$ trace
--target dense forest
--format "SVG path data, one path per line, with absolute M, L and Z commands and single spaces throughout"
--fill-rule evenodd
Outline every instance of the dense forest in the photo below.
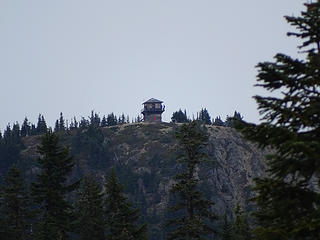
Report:
M 167 196 L 158 196 L 168 199 L 163 222 L 154 229 L 153 221 L 158 221 L 156 213 L 147 219 L 141 208 L 148 199 L 142 198 L 134 202 L 129 197 L 131 192 L 136 190 L 139 182 L 133 173 L 119 165 L 108 172 L 100 182 L 91 171 L 84 171 L 79 174 L 73 174 L 80 169 L 72 155 L 85 149 L 95 162 L 91 162 L 97 171 L 114 158 L 106 158 L 110 152 L 105 138 L 102 131 L 114 132 L 121 131 L 126 133 L 125 137 L 132 145 L 137 144 L 139 138 L 128 134 L 127 128 L 119 128 L 129 123 L 130 118 L 123 115 L 118 117 L 111 113 L 101 118 L 94 111 L 88 119 L 82 118 L 79 122 L 74 118 L 69 125 L 61 113 L 53 129 L 47 126 L 44 117 L 40 114 L 36 126 L 25 119 L 21 126 L 17 123 L 7 127 L 0 139 L 0 167 L 2 179 L 0 193 L 0 239 L 102 239 L 126 240 L 139 239 L 198 240 L 202 239 L 243 240 L 251 239 L 272 240 L 277 239 L 300 240 L 320 240 L 320 91 L 320 0 L 315 3 L 309 1 L 305 5 L 306 9 L 299 17 L 285 16 L 288 23 L 297 29 L 297 32 L 289 32 L 287 36 L 293 36 L 303 41 L 299 47 L 305 59 L 295 59 L 284 54 L 276 54 L 274 62 L 258 62 L 257 86 L 268 91 L 270 96 L 254 96 L 261 114 L 261 123 L 253 124 L 245 122 L 240 113 L 236 112 L 224 122 L 218 117 L 212 120 L 207 110 L 202 108 L 194 119 L 188 119 L 186 111 L 179 110 L 172 115 L 173 140 L 167 136 L 172 133 L 164 129 L 157 129 L 157 133 L 162 132 L 161 136 L 151 134 L 155 127 L 145 126 L 145 134 L 149 135 L 150 142 L 171 144 L 174 148 L 166 152 L 169 165 L 164 165 L 157 155 L 156 146 L 150 147 L 155 153 L 154 158 L 148 160 L 150 164 L 157 164 L 156 168 L 168 175 Z M 236 129 L 247 139 L 258 144 L 260 148 L 268 151 L 265 174 L 256 177 L 253 187 L 254 195 L 248 194 L 253 206 L 248 208 L 242 204 L 237 204 L 231 213 L 217 214 L 208 183 L 211 179 L 205 177 L 210 164 L 222 164 L 208 155 L 208 147 L 213 153 L 220 154 L 209 142 L 209 127 L 214 134 L 226 133 L 225 129 Z M 32 144 L 24 144 L 41 138 L 36 150 L 36 163 L 26 171 L 26 161 L 22 157 L 21 152 L 31 151 Z M 153 185 L 157 178 L 154 171 L 144 175 L 151 191 L 155 189 Z M 66 136 L 71 136 L 73 149 L 68 148 Z M 128 156 L 130 152 L 129 146 L 121 146 Z M 232 145 L 231 141 L 224 140 L 224 147 Z M 220 190 L 226 194 L 227 183 Z M 141 117 L 130 122 L 142 122 Z M 238 144 L 244 146 L 238 137 Z M 121 183 L 121 179 L 126 180 L 125 184 Z M 216 176 L 213 171 L 210 176 Z

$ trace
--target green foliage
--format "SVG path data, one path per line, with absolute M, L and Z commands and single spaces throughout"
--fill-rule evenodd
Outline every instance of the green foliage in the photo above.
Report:
M 101 127 L 106 127 L 107 125 L 107 120 L 105 116 L 106 115 L 104 115 L 101 121 Z
M 59 120 L 56 120 L 54 130 L 54 132 L 58 132 L 59 130 Z
M 233 240 L 233 236 L 232 225 L 230 221 L 228 219 L 226 214 L 224 214 L 224 220 L 221 231 L 221 240 Z
M 228 216 L 225 212 L 224 217 L 221 227 L 219 235 L 220 235 L 221 240 L 249 240 L 253 239 L 252 236 L 252 231 L 249 225 L 248 221 L 248 217 L 246 213 L 242 210 L 239 205 L 237 205 L 234 212 L 235 216 L 233 220 L 228 220 Z
M 59 124 L 59 131 L 63 131 L 66 130 L 65 122 L 62 112 L 60 113 Z
M 71 130 L 78 129 L 78 121 L 77 121 L 75 116 L 72 120 L 71 118 L 71 122 L 69 128 Z
M 235 220 L 232 226 L 233 234 L 233 240 L 251 240 L 252 238 L 251 230 L 249 226 L 248 219 L 246 215 L 240 207 L 241 206 L 237 205 L 235 211 Z
M 72 140 L 72 154 L 87 154 L 90 161 L 88 161 L 88 166 L 96 168 L 106 167 L 108 163 L 108 160 L 110 156 L 108 145 L 104 143 L 104 136 L 101 128 L 90 125 L 87 129 L 83 129 L 79 128 L 74 136 Z
M 205 124 L 211 124 L 212 122 L 211 123 L 211 118 L 206 108 L 202 109 L 204 108 L 202 108 L 199 113 L 197 119 L 199 121 Z
M 29 122 L 26 116 L 21 127 L 21 137 L 29 136 L 31 133 L 31 127 Z
M 90 126 L 97 127 L 101 126 L 100 125 L 101 120 L 98 114 L 96 113 L 93 112 L 95 111 L 91 111 L 90 124 Z
M 123 187 L 127 189 L 127 193 L 129 193 L 133 195 L 137 194 L 138 184 L 138 178 L 139 178 L 138 174 L 134 173 L 132 169 L 128 166 L 124 165 L 118 165 L 116 169 L 115 170 L 117 173 L 117 177 L 122 181 L 120 182 L 124 185 Z
M 107 119 L 107 126 L 113 126 L 117 125 L 118 121 L 117 122 L 117 117 L 112 113 L 110 114 L 108 114 Z
M 2 186 L 0 190 L 0 235 L 2 240 L 23 240 L 32 239 L 31 225 L 32 225 L 33 212 L 31 209 L 31 203 L 30 198 L 28 193 L 23 179 L 20 172 L 15 165 L 10 168 Z
M 71 192 L 77 187 L 77 183 L 71 184 L 67 184 L 67 178 L 71 172 L 74 164 L 72 157 L 69 157 L 69 151 L 67 148 L 59 146 L 59 140 L 57 135 L 48 131 L 43 137 L 41 145 L 38 148 L 38 152 L 41 157 L 37 159 L 41 169 L 41 171 L 37 176 L 37 182 L 32 184 L 32 195 L 35 201 L 38 205 L 39 214 L 34 231 L 35 235 L 34 239 L 45 240 L 69 239 L 68 234 L 69 233 L 72 220 L 72 216 L 71 212 L 72 208 L 70 204 L 66 199 L 66 195 Z
M 77 227 L 77 231 L 81 240 L 105 240 L 104 231 L 105 227 L 103 209 L 103 196 L 100 185 L 96 181 L 93 177 L 85 177 L 83 180 L 80 188 L 78 200 L 76 205 Z
M 4 132 L 3 136 L 0 141 L 0 174 L 5 174 L 11 166 L 19 161 L 20 157 L 20 152 L 23 148 L 23 145 L 21 140 L 20 133 L 19 124 L 17 123 L 13 125 L 12 130 L 9 124 Z
M 212 124 L 216 126 L 224 126 L 224 122 L 222 121 L 220 116 L 218 116 L 218 118 L 217 116 Z
M 42 134 L 46 133 L 48 129 L 47 126 L 46 122 L 43 115 L 39 114 L 38 119 L 38 121 L 36 129 L 37 134 Z
M 133 208 L 131 204 L 125 196 L 123 192 L 124 188 L 119 182 L 114 169 L 113 169 L 105 184 L 106 192 L 105 211 L 106 215 L 107 237 L 108 240 L 122 240 L 137 239 L 142 240 L 147 239 L 146 234 L 146 224 L 139 225 L 138 221 L 140 217 L 138 209 Z
M 297 28 L 298 32 L 294 33 L 288 33 L 288 35 L 300 38 L 302 42 L 300 48 L 304 50 L 305 60 L 294 59 L 284 54 L 277 54 L 274 62 L 263 62 L 258 64 L 258 85 L 274 94 L 270 96 L 255 96 L 263 121 L 258 125 L 241 122 L 237 126 L 248 139 L 258 142 L 261 147 L 269 147 L 275 152 L 268 157 L 268 177 L 257 179 L 255 190 L 257 195 L 254 199 L 258 206 L 255 216 L 258 221 L 258 226 L 255 230 L 256 239 L 286 239 L 295 240 L 306 239 L 311 240 L 320 238 L 320 194 L 318 190 L 320 186 L 320 161 L 320 73 L 319 69 L 320 63 L 320 1 L 306 4 L 307 10 L 302 12 L 299 17 L 291 16 L 286 18 L 289 24 Z
M 241 114 L 239 112 L 235 111 L 233 117 L 231 117 L 227 116 L 227 118 L 224 124 L 227 127 L 234 127 L 235 122 L 237 121 L 241 121 L 243 118 Z
M 180 108 L 179 111 L 174 112 L 171 118 L 172 122 L 181 123 L 187 123 L 189 121 L 187 117 L 186 110 L 183 112 Z
M 202 194 L 199 190 L 199 179 L 197 175 L 197 169 L 207 156 L 206 155 L 203 149 L 208 141 L 208 137 L 194 120 L 193 122 L 180 126 L 176 134 L 176 137 L 179 143 L 181 154 L 179 160 L 183 171 L 175 176 L 175 184 L 170 188 L 170 193 L 176 196 L 177 200 L 175 204 L 169 208 L 169 212 L 173 213 L 174 217 L 168 220 L 167 226 L 169 227 L 169 232 L 167 238 L 169 240 L 177 239 L 182 240 L 188 239 L 189 240 L 196 239 L 198 240 L 205 239 L 214 232 L 210 222 L 214 221 L 216 217 L 211 210 L 212 202 L 203 198 Z

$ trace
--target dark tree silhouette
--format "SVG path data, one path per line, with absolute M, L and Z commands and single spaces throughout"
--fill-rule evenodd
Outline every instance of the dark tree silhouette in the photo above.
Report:
M 193 122 L 180 126 L 176 134 L 177 139 L 181 148 L 182 154 L 178 161 L 183 166 L 183 171 L 175 176 L 175 182 L 169 192 L 178 198 L 177 202 L 172 206 L 170 206 L 169 211 L 173 213 L 179 213 L 176 217 L 169 219 L 167 226 L 169 227 L 168 240 L 195 240 L 206 239 L 206 237 L 214 233 L 214 230 L 210 222 L 214 221 L 216 218 L 211 209 L 213 202 L 204 198 L 199 190 L 199 183 L 200 181 L 196 173 L 197 169 L 207 156 L 203 150 L 209 138 L 194 120 Z
M 268 176 L 256 180 L 255 190 L 257 194 L 255 201 L 258 205 L 258 209 L 255 214 L 259 225 L 255 232 L 258 239 L 285 239 L 296 240 L 305 239 L 312 240 L 320 239 L 320 194 L 318 190 L 320 186 L 320 140 L 320 17 L 320 1 L 306 4 L 307 9 L 298 16 L 286 16 L 287 23 L 297 28 L 297 32 L 289 32 L 288 36 L 294 36 L 302 40 L 302 45 L 298 47 L 304 52 L 305 60 L 295 59 L 283 54 L 276 54 L 274 62 L 263 62 L 258 64 L 258 86 L 277 94 L 270 94 L 270 96 L 255 96 L 263 121 L 258 125 L 241 122 L 237 126 L 248 139 L 258 142 L 261 147 L 268 147 L 274 150 L 268 157 Z

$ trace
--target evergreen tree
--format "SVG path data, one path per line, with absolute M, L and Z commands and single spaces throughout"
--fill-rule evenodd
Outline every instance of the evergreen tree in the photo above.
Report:
M 78 127 L 78 123 L 76 119 L 76 117 L 74 117 L 73 120 L 74 125 L 74 129 L 77 129 Z
M 70 122 L 69 130 L 73 130 L 78 128 L 78 123 L 75 116 L 74 118 L 73 116 L 73 119 L 71 119 L 71 124 Z
M 13 142 L 19 142 L 20 140 L 20 127 L 18 122 L 17 122 L 13 125 L 12 130 L 11 137 L 13 138 Z
M 90 125 L 88 120 L 87 120 L 83 117 L 82 117 L 79 124 L 79 128 L 81 129 L 85 129 L 89 127 L 89 125 Z
M 123 112 L 120 118 L 119 116 L 120 121 L 118 122 L 121 124 L 125 124 L 126 123 L 126 119 L 124 114 Z
M 170 193 L 178 197 L 177 203 L 173 206 L 169 208 L 169 211 L 175 213 L 180 213 L 181 214 L 168 221 L 168 226 L 173 228 L 169 229 L 168 240 L 196 240 L 207 239 L 207 236 L 213 234 L 214 231 L 210 223 L 216 219 L 216 218 L 211 209 L 213 202 L 204 198 L 199 190 L 199 184 L 200 180 L 197 176 L 196 172 L 200 165 L 205 159 L 207 155 L 204 153 L 204 148 L 209 138 L 194 120 L 193 122 L 180 126 L 176 134 L 176 136 L 182 151 L 179 161 L 183 168 L 183 171 L 175 176 L 176 183 L 170 188 Z
M 233 238 L 232 225 L 228 219 L 226 214 L 224 214 L 224 216 L 221 235 L 221 240 L 234 240 Z
M 27 190 L 20 172 L 14 164 L 9 170 L 7 175 L 4 180 L 4 185 L 1 186 L 0 193 L 0 235 L 2 240 L 24 240 L 31 239 L 31 230 L 32 218 L 33 214 L 31 208 L 31 202 Z
M 106 127 L 107 125 L 107 120 L 105 116 L 106 115 L 104 115 L 101 122 L 101 127 Z
M 65 131 L 66 129 L 65 122 L 62 112 L 60 113 L 59 124 L 59 131 Z
M 143 121 L 143 120 L 140 115 L 138 115 L 135 121 L 135 122 L 139 122 L 138 123 Z
M 90 121 L 90 125 L 94 125 L 95 123 L 94 115 L 94 111 L 92 109 L 91 113 L 91 117 L 89 117 Z
M 133 208 L 128 200 L 123 193 L 124 189 L 122 185 L 119 182 L 114 169 L 113 169 L 105 184 L 106 192 L 106 200 L 105 204 L 106 212 L 107 240 L 126 240 L 133 239 L 146 240 L 146 224 L 139 225 L 138 221 L 140 217 L 138 209 Z
M 226 127 L 234 127 L 235 120 L 236 121 L 240 121 L 244 118 L 243 117 L 239 112 L 235 111 L 233 117 L 227 116 L 225 124 Z
M 36 133 L 38 134 L 42 134 L 46 133 L 48 129 L 47 128 L 46 122 L 44 118 L 44 116 L 43 116 L 40 114 L 39 113 L 38 120 L 38 121 L 36 129 Z
M 9 142 L 9 145 L 12 141 L 12 132 L 10 124 L 9 123 L 4 131 L 4 136 L 3 134 L 4 142 L 4 143 L 8 144 Z
M 112 113 L 110 114 L 108 114 L 107 117 L 107 125 L 109 126 L 113 126 L 117 125 L 118 121 L 117 123 L 117 117 Z
M 104 231 L 105 227 L 103 209 L 103 196 L 101 192 L 101 188 L 98 184 L 93 177 L 86 177 L 83 181 L 80 190 L 79 195 L 79 199 L 76 205 L 78 222 L 77 227 L 80 239 L 81 240 L 105 240 Z
M 35 125 L 33 124 L 31 124 L 30 136 L 31 135 L 32 136 L 37 134 L 37 130 Z
M 59 120 L 56 120 L 54 130 L 54 132 L 59 132 L 60 130 L 59 124 Z
M 260 124 L 238 123 L 237 127 L 248 139 L 258 142 L 261 147 L 270 147 L 274 152 L 267 157 L 268 171 L 268 176 L 256 180 L 255 190 L 257 195 L 254 199 L 258 206 L 255 216 L 258 222 L 258 226 L 255 231 L 257 239 L 285 239 L 296 240 L 305 239 L 312 240 L 320 239 L 320 195 L 319 191 L 320 185 L 320 166 L 319 162 L 320 156 L 320 58 L 320 2 L 313 3 L 305 3 L 307 9 L 298 16 L 285 16 L 288 23 L 297 28 L 297 32 L 289 32 L 288 36 L 294 36 L 301 39 L 304 59 L 296 59 L 284 54 L 276 54 L 274 62 L 263 62 L 258 64 L 258 86 L 273 93 L 269 96 L 255 96 L 262 119 Z
M 27 118 L 26 116 L 21 127 L 21 136 L 23 137 L 28 136 L 30 135 L 31 127 L 29 122 Z
M 222 121 L 220 116 L 219 116 L 217 117 L 216 117 L 213 123 L 213 125 L 218 126 L 224 126 L 224 122 Z
M 38 162 L 42 171 L 37 176 L 37 182 L 32 184 L 32 195 L 39 207 L 39 212 L 40 212 L 35 229 L 35 235 L 34 239 L 45 240 L 69 239 L 68 234 L 70 230 L 70 225 L 72 218 L 71 213 L 72 207 L 66 199 L 66 195 L 75 189 L 78 183 L 70 184 L 66 184 L 67 178 L 71 172 L 74 164 L 72 157 L 69 157 L 69 152 L 68 148 L 59 146 L 59 140 L 57 135 L 48 131 L 43 137 L 41 145 L 37 148 L 40 155 Z
M 237 205 L 235 211 L 235 220 L 232 227 L 233 231 L 233 240 L 250 240 L 252 239 L 251 232 L 248 221 L 247 217 L 242 210 L 239 205 Z
M 197 120 L 198 120 L 203 123 L 206 124 L 211 124 L 211 118 L 206 108 L 202 109 L 201 109 L 198 115 Z
M 91 111 L 90 124 L 91 126 L 95 127 L 99 127 L 100 125 L 101 120 L 98 114 L 96 113 L 93 112 L 95 111 Z
M 184 112 L 183 113 L 181 109 L 179 109 L 179 111 L 174 112 L 171 118 L 172 122 L 181 123 L 187 123 L 188 121 L 187 114 L 186 116 L 186 111 Z
M 46 122 L 43 115 L 41 117 L 41 126 L 40 133 L 42 134 L 46 133 L 48 129 L 47 126 Z
M 5 174 L 12 165 L 13 164 L 19 161 L 20 157 L 20 150 L 22 149 L 23 145 L 21 141 L 21 139 L 19 135 L 19 129 L 18 125 L 15 124 L 13 128 L 11 129 L 10 125 L 7 125 L 6 129 L 5 129 L 1 143 L 0 150 L 0 175 Z

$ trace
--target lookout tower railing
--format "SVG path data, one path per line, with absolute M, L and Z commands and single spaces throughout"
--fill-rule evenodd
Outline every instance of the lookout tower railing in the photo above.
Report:
M 152 113 L 150 112 L 157 113 L 163 113 L 165 111 L 165 107 L 164 106 L 156 107 L 149 107 L 145 106 L 142 110 L 141 108 L 141 113 L 147 113 L 145 112 Z

